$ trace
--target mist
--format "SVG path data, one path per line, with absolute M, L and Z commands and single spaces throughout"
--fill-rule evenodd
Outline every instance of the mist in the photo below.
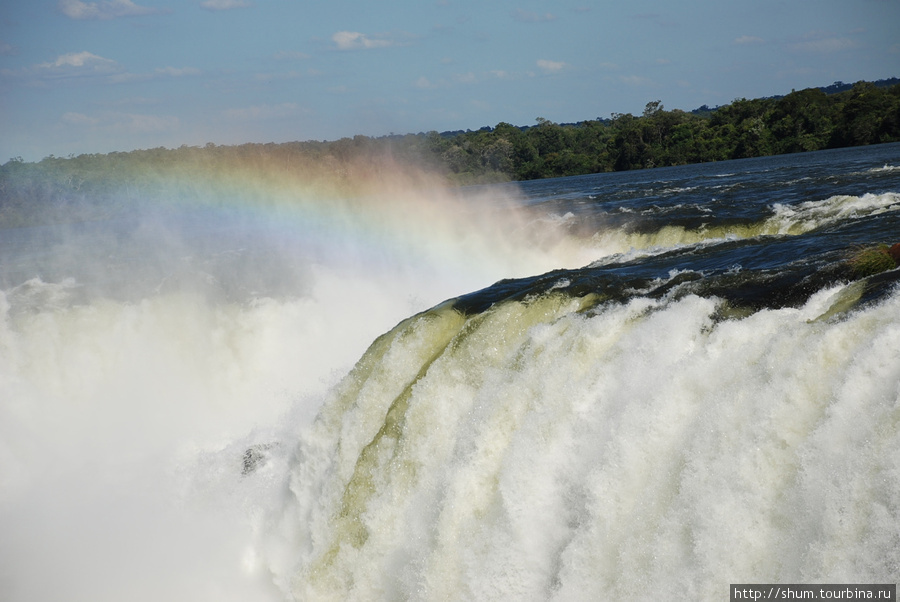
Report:
M 422 172 L 385 169 L 355 180 L 354 188 L 343 197 L 336 188 L 311 188 L 297 175 L 233 170 L 226 179 L 205 175 L 135 190 L 112 191 L 108 198 L 129 200 L 107 218 L 4 230 L 0 271 L 0 454 L 0 588 L 13 600 L 281 600 L 255 544 L 265 516 L 284 502 L 288 471 L 278 469 L 276 458 L 285 463 L 296 440 L 313 421 L 326 392 L 345 375 L 374 339 L 402 320 L 458 294 L 482 288 L 502 278 L 585 264 L 591 254 L 556 224 L 513 208 L 514 187 L 451 192 Z

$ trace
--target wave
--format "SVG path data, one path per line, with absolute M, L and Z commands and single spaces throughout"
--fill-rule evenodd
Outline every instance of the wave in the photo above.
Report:
M 796 205 L 774 205 L 775 215 L 768 222 L 779 227 L 779 232 L 803 232 L 851 219 L 858 219 L 900 209 L 900 194 L 892 192 L 881 194 L 866 194 L 859 196 L 837 195 L 821 201 L 804 202 Z
M 630 261 L 637 256 L 656 254 L 681 247 L 715 243 L 725 241 L 752 239 L 765 236 L 795 236 L 852 221 L 900 210 L 900 193 L 887 192 L 882 194 L 865 194 L 860 196 L 838 195 L 821 200 L 792 204 L 775 204 L 771 206 L 769 215 L 756 221 L 729 222 L 704 216 L 707 211 L 689 220 L 699 224 L 694 227 L 666 223 L 667 219 L 656 219 L 647 224 L 639 219 L 613 228 L 600 229 L 593 234 L 587 244 L 601 258 Z M 567 222 L 580 223 L 580 219 L 571 213 L 554 220 L 561 225 Z M 655 212 L 652 208 L 644 211 L 643 215 L 664 218 L 673 208 Z M 629 212 L 619 212 L 627 217 Z

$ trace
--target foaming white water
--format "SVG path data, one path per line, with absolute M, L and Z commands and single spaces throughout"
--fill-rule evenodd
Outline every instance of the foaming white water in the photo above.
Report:
M 319 300 L 274 301 L 267 298 L 249 306 L 212 306 L 200 296 L 172 294 L 132 304 L 108 301 L 2 318 L 0 336 L 0 522 L 4 534 L 0 549 L 0 587 L 6 600 L 66 599 L 71 600 L 265 600 L 268 586 L 240 568 L 251 532 L 240 506 L 227 507 L 218 498 L 230 489 L 195 491 L 193 467 L 198 450 L 215 450 L 232 441 L 245 439 L 253 429 L 268 429 L 292 409 L 292 423 L 303 424 L 315 413 L 315 400 L 346 365 L 354 348 L 361 351 L 383 325 L 357 320 L 354 328 L 344 328 L 356 310 L 349 299 L 325 295 Z M 239 467 L 240 451 L 233 461 Z
M 791 388 L 789 366 L 803 376 L 797 382 L 821 388 L 797 396 L 801 408 L 840 400 L 871 350 L 864 338 L 896 337 L 894 314 L 876 307 L 839 322 L 806 323 L 829 310 L 831 296 L 818 296 L 803 309 L 762 313 L 740 322 L 713 323 L 716 302 L 690 298 L 676 303 L 641 301 L 591 310 L 561 295 L 498 307 L 469 321 L 444 306 L 405 322 L 364 353 L 370 342 L 405 317 L 460 292 L 477 289 L 498 278 L 581 264 L 607 251 L 586 248 L 540 223 L 513 221 L 499 237 L 488 219 L 460 243 L 454 234 L 466 228 L 439 212 L 431 221 L 397 212 L 402 228 L 386 228 L 376 244 L 357 245 L 363 227 L 337 241 L 325 230 L 315 264 L 290 272 L 302 294 L 229 301 L 245 280 L 267 285 L 293 258 L 266 265 L 263 251 L 240 266 L 265 273 L 256 282 L 224 259 L 192 258 L 193 248 L 177 239 L 158 262 L 165 284 L 123 301 L 88 292 L 78 279 L 31 280 L 0 295 L 0 592 L 9 600 L 256 600 L 405 597 L 423 599 L 567 597 L 589 593 L 649 596 L 649 586 L 678 574 L 710 592 L 715 560 L 745 580 L 757 575 L 825 575 L 812 551 L 801 564 L 776 545 L 780 574 L 751 545 L 755 560 L 717 555 L 715 545 L 736 545 L 752 523 L 780 542 L 796 534 L 832 566 L 849 558 L 874 576 L 897 559 L 879 539 L 871 558 L 861 558 L 859 534 L 838 547 L 833 522 L 845 520 L 838 492 L 826 491 L 826 509 L 784 536 L 788 512 L 805 506 L 830 479 L 818 461 L 815 418 L 788 445 L 771 438 L 755 441 L 775 470 L 802 475 L 808 457 L 814 474 L 754 502 L 746 477 L 716 520 L 703 524 L 725 482 L 721 454 L 752 467 L 763 461 L 738 444 L 753 434 L 742 417 L 768 416 L 771 401 Z M 884 521 L 896 518 L 896 497 L 865 493 L 865 482 L 856 487 L 883 506 Z M 890 485 L 897 458 L 867 470 Z M 866 534 L 882 524 L 853 507 L 850 513 Z M 897 382 L 889 362 L 875 376 L 886 391 Z M 793 344 L 826 345 L 828 350 L 792 356 Z M 888 451 L 897 446 L 868 426 L 867 437 Z M 148 248 L 169 236 L 148 226 Z M 708 531 L 724 529 L 726 544 L 716 544 Z M 896 340 L 877 343 L 896 358 Z M 333 386 L 362 354 L 360 363 L 337 387 Z
M 218 209 L 215 202 L 175 208 L 169 199 L 147 199 L 148 216 L 131 215 L 119 222 L 88 224 L 13 232 L 0 265 L 0 282 L 12 282 L 0 295 L 0 599 L 20 602 L 39 600 L 281 600 L 253 538 L 282 500 L 289 457 L 300 431 L 311 423 L 327 391 L 352 367 L 375 338 L 409 316 L 454 295 L 482 288 L 499 279 L 587 263 L 578 244 L 570 244 L 564 232 L 523 226 L 523 220 L 504 198 L 457 199 L 444 192 L 409 191 L 399 184 L 397 190 L 350 200 L 307 198 L 295 187 L 234 191 L 241 202 Z
M 558 267 L 556 247 L 562 237 L 550 236 L 546 246 L 514 234 L 520 222 L 483 221 L 466 230 L 466 219 L 435 211 L 430 220 L 417 213 L 371 209 L 369 215 L 341 214 L 319 221 L 304 215 L 253 223 L 248 235 L 241 236 L 243 224 L 220 220 L 190 239 L 211 213 L 191 227 L 150 218 L 125 236 L 109 223 L 109 232 L 91 229 L 38 249 L 36 265 L 58 275 L 57 280 L 34 277 L 0 293 L 0 547 L 0 598 L 16 602 L 59 599 L 76 601 L 141 600 L 281 600 L 286 594 L 274 586 L 267 563 L 278 564 L 277 555 L 250 545 L 283 500 L 289 460 L 300 431 L 311 423 L 326 393 L 347 373 L 373 340 L 405 318 L 462 291 L 472 291 L 504 277 Z M 3 258 L 16 269 L 32 259 L 26 247 L 21 258 Z
M 616 229 L 603 230 L 594 234 L 589 243 L 598 265 L 624 259 L 631 260 L 636 257 L 650 255 L 674 248 L 715 243 L 725 240 L 746 239 L 764 236 L 795 236 L 848 220 L 864 218 L 900 210 L 900 195 L 892 192 L 878 194 L 865 194 L 861 196 L 840 195 L 793 205 L 776 204 L 772 206 L 772 215 L 756 223 L 722 225 L 692 229 L 681 226 L 666 225 L 655 231 L 634 233 Z M 557 219 L 562 222 L 576 219 L 574 215 L 568 214 Z
M 848 219 L 877 215 L 890 211 L 900 210 L 900 194 L 889 192 L 881 194 L 865 194 L 861 196 L 838 195 L 819 201 L 807 201 L 794 206 L 775 205 L 775 214 L 769 221 L 770 225 L 778 228 L 777 233 L 800 233 Z
M 228 303 L 199 292 L 165 292 L 134 301 L 78 297 L 83 287 L 72 278 L 56 283 L 34 279 L 0 294 L 0 533 L 0 596 L 5 600 L 281 600 L 251 547 L 253 520 L 275 497 L 276 481 L 262 481 L 263 470 L 245 479 L 244 453 L 249 446 L 296 438 L 296 431 L 311 421 L 325 392 L 349 369 L 373 340 L 403 318 L 430 305 L 459 280 L 440 281 L 440 271 L 390 274 L 370 264 L 366 273 L 346 267 L 312 266 L 308 295 Z
M 735 582 L 892 582 L 900 565 L 900 364 L 900 295 L 842 317 L 821 318 L 844 291 L 829 290 L 815 296 L 802 308 L 761 311 L 740 320 L 715 321 L 719 301 L 694 297 L 603 305 L 552 294 L 524 303 L 505 303 L 469 319 L 445 307 L 411 318 L 377 341 L 334 392 L 290 459 L 290 491 L 283 511 L 263 529 L 260 545 L 280 587 L 298 599 L 524 600 L 529 599 L 658 599 L 662 591 L 687 599 L 718 599 Z

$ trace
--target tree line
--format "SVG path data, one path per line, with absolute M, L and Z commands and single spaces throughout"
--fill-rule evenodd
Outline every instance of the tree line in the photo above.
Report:
M 648 103 L 641 115 L 613 114 L 611 118 L 560 125 L 539 117 L 536 126 L 525 129 L 502 123 L 494 127 L 447 137 L 428 134 L 429 151 L 441 157 L 444 169 L 463 180 L 503 176 L 516 180 L 522 180 L 688 164 L 810 151 L 900 141 L 900 84 L 880 86 L 867 82 L 860 82 L 845 90 L 830 94 L 819 88 L 794 91 L 785 96 L 750 100 L 738 99 L 728 105 L 711 109 L 705 106 L 695 111 L 665 110 L 660 100 Z M 834 87 L 845 88 L 837 81 Z
M 329 142 L 318 141 L 152 149 L 43 159 L 35 164 L 15 158 L 0 166 L 0 227 L 101 218 L 155 198 L 192 193 L 209 198 L 211 191 L 227 195 L 236 179 L 289 180 L 293 185 L 316 188 L 318 194 L 350 194 L 363 191 L 364 185 L 398 172 L 413 180 L 424 174 L 437 175 L 446 183 L 465 184 L 534 179 L 698 163 L 900 141 L 900 84 L 897 79 L 799 90 L 781 97 L 741 99 L 714 109 L 705 106 L 694 111 L 666 110 L 660 100 L 647 103 L 641 115 L 623 114 L 563 125 L 538 117 L 534 126 L 515 126 L 504 122 L 475 131 L 433 132 L 379 137 L 356 136 Z

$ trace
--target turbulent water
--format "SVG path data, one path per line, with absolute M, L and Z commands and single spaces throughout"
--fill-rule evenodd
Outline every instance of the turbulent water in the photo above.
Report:
M 7 600 L 451 600 L 724 599 L 731 583 L 894 583 L 900 566 L 900 269 L 864 274 L 853 261 L 864 249 L 900 242 L 900 144 L 470 189 L 456 195 L 418 190 L 416 203 L 371 198 L 373 211 L 361 219 L 353 206 L 312 212 L 194 208 L 110 223 L 0 231 L 0 591 Z

